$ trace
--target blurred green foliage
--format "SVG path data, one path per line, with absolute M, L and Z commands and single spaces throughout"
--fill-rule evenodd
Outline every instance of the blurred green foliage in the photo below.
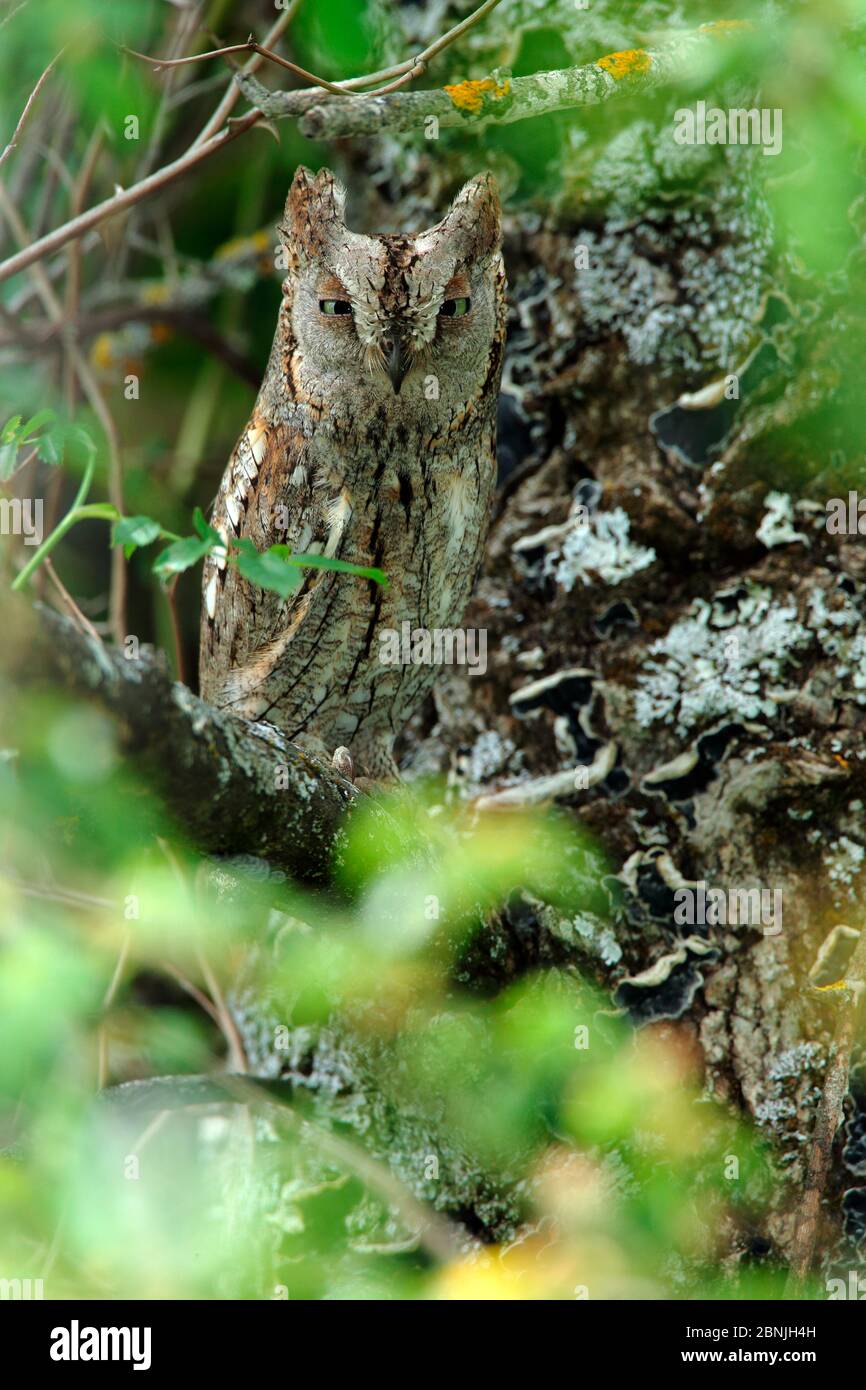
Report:
M 673 1029 L 634 1034 L 604 996 L 572 969 L 542 971 L 488 997 L 470 989 L 459 965 L 487 918 L 522 889 L 569 915 L 600 908 L 601 855 L 569 822 L 528 815 L 473 819 L 438 785 L 405 793 L 372 833 L 359 816 L 343 849 L 330 898 L 243 877 L 232 892 L 200 863 L 121 759 L 109 721 L 65 696 L 17 696 L 3 677 L 0 905 L 0 1276 L 44 1278 L 50 1297 L 242 1297 L 505 1298 L 781 1296 L 780 1274 L 747 1264 L 724 1282 L 718 1264 L 722 1235 L 750 1231 L 775 1185 L 771 1159 L 722 1107 L 706 1099 L 683 1036 Z M 730 173 L 722 149 L 678 165 L 652 152 L 676 102 L 727 100 L 746 79 L 760 82 L 761 102 L 784 110 L 785 144 L 777 159 L 741 150 L 752 163 L 743 198 L 771 213 L 773 274 L 796 290 L 783 348 L 808 377 L 814 346 L 840 385 L 831 416 L 820 393 L 794 445 L 779 428 L 780 453 L 856 478 L 862 474 L 859 385 L 863 357 L 862 144 L 866 121 L 863 5 L 854 0 L 813 7 L 723 9 L 755 26 L 726 39 L 672 98 L 670 90 L 484 131 L 443 131 L 436 153 L 459 174 L 494 161 L 516 208 L 555 206 L 565 222 L 600 226 L 612 203 L 622 219 L 686 212 Z M 443 1211 L 446 1191 L 473 1162 L 512 1200 L 530 1235 L 487 1252 L 440 1259 L 396 1219 L 358 1156 L 367 1154 L 365 1123 L 334 1123 L 347 1149 L 338 1159 L 315 1125 L 179 1112 L 157 1122 L 125 1123 L 93 1101 L 99 1082 L 218 1069 L 233 1045 L 222 1001 L 240 975 L 288 1031 L 347 1029 L 359 1080 L 384 1101 L 375 1141 L 386 1148 L 388 1116 L 407 1115 L 441 1144 L 424 1200 Z M 115 45 L 165 55 L 184 13 L 156 0 L 30 0 L 0 30 L 0 130 L 10 133 L 40 72 L 65 44 L 65 56 L 42 98 L 49 115 L 35 156 L 25 140 L 2 175 L 34 236 L 70 215 L 73 178 L 97 129 L 106 143 L 85 200 L 88 205 L 187 147 L 223 90 L 216 64 L 165 80 Z M 259 248 L 235 283 L 221 283 L 206 311 L 216 330 L 263 369 L 280 291 L 253 235 L 276 222 L 294 166 L 362 157 L 310 144 L 286 121 L 278 136 L 256 130 L 174 188 L 158 209 L 146 203 L 82 252 L 83 306 L 95 314 L 105 287 L 163 281 L 169 300 L 179 280 L 210 266 L 236 241 Z M 131 360 L 112 358 L 103 383 L 122 438 L 125 513 L 187 535 L 193 506 L 206 508 L 253 397 L 249 382 L 177 331 L 153 333 Z M 430 84 L 508 64 L 517 75 L 663 37 L 668 29 L 719 18 L 718 5 L 594 5 L 576 39 L 553 0 L 523 32 L 499 16 L 436 62 Z M 332 79 L 406 57 L 398 9 L 372 0 L 304 2 L 284 51 Z M 56 352 L 2 365 L 0 422 L 49 408 L 97 441 L 97 482 L 105 495 L 109 462 L 100 420 L 65 388 Z M 93 523 L 64 541 L 63 578 L 93 620 L 105 619 L 110 554 L 104 525 Z M 130 631 L 171 649 L 164 595 L 139 550 L 130 559 Z M 205 7 L 199 48 L 211 28 L 235 43 L 274 20 L 272 7 L 224 2 Z M 390 1132 L 397 1185 L 424 1170 L 427 1154 Z M 195 581 L 179 589 L 187 663 L 191 668 L 199 605 Z M 86 463 L 69 454 L 56 501 L 70 502 Z M 140 398 L 123 398 L 127 370 L 143 376 Z M 19 277 L 0 291 L 10 312 L 24 285 Z M 250 959 L 267 926 L 280 940 Z M 140 139 L 124 138 L 127 116 L 139 119 Z M 87 339 L 88 360 L 98 366 L 100 340 Z

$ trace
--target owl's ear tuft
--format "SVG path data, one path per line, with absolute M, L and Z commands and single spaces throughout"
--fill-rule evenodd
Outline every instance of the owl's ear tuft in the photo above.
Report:
M 306 166 L 298 166 L 288 193 L 283 220 L 276 230 L 289 251 L 303 260 L 314 260 L 321 256 L 329 242 L 345 230 L 344 213 L 346 194 L 344 188 L 328 169 L 321 169 L 314 175 Z
M 442 238 L 446 238 L 455 252 L 457 261 L 467 264 L 484 263 L 499 251 L 501 243 L 501 208 L 496 182 L 491 173 L 481 173 L 466 183 L 453 200 L 451 207 L 437 230 Z

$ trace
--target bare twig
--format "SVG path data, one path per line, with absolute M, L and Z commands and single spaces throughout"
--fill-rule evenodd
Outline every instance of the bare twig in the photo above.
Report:
M 420 1200 L 380 1161 L 353 1142 L 306 1118 L 304 1114 L 307 1098 L 290 1080 L 230 1074 L 218 1075 L 184 1075 L 127 1082 L 103 1092 L 103 1102 L 130 1115 L 196 1106 L 232 1103 L 255 1107 L 265 1105 L 280 1107 L 286 1118 L 296 1124 L 301 1135 L 327 1155 L 335 1165 L 349 1171 L 396 1210 L 407 1227 L 416 1233 L 418 1241 L 437 1261 L 450 1262 L 460 1253 L 463 1239 L 460 1229 Z
M 181 989 L 190 996 L 218 1027 L 221 1026 L 218 1012 L 211 999 L 191 981 L 187 979 L 179 969 L 171 961 L 163 960 L 160 964 L 160 968 L 174 979 Z
M 182 683 L 186 681 L 183 653 L 183 646 L 180 621 L 177 604 L 176 591 L 179 576 L 175 575 L 171 582 L 165 586 L 165 595 L 172 634 L 172 641 L 176 676 Z
M 48 76 L 65 50 L 61 49 L 49 63 L 41 74 L 29 96 L 10 140 L 0 155 L 0 169 L 15 148 L 17 142 L 34 104 Z
M 254 360 L 238 349 L 217 329 L 206 314 L 184 306 L 136 303 L 127 305 L 115 305 L 77 320 L 76 330 L 79 341 L 84 341 L 102 333 L 109 332 L 133 323 L 156 323 L 163 324 L 198 343 L 210 353 L 219 359 L 246 384 L 257 389 L 261 381 L 262 369 Z M 15 324 L 12 332 L 0 342 L 0 347 L 10 347 L 14 341 L 38 357 L 48 348 L 56 347 L 64 332 L 64 325 L 54 322 L 40 326 L 37 337 L 31 325 L 24 333 L 20 322 Z
M 229 116 L 240 94 L 240 88 L 231 80 L 220 102 L 192 144 L 194 148 L 215 134 Z M 265 36 L 262 47 L 270 49 L 288 26 L 299 8 L 301 0 L 291 0 L 291 4 L 285 8 Z M 254 54 L 243 68 L 244 73 L 251 74 L 255 72 L 264 60 L 259 54 Z
M 244 52 L 253 53 L 288 69 L 320 89 L 338 95 L 345 95 L 373 86 L 378 82 L 389 80 L 389 85 L 381 88 L 379 94 L 392 90 L 422 73 L 430 60 L 474 26 L 499 4 L 501 0 L 485 0 L 481 6 L 412 58 L 391 67 L 340 82 L 331 82 L 307 71 L 276 53 L 267 44 L 273 41 L 273 30 L 262 46 L 251 36 L 242 44 L 224 46 L 201 54 L 173 60 L 160 60 L 128 48 L 124 51 L 153 64 L 155 71 L 213 58 Z M 243 70 L 248 73 L 253 70 L 250 64 Z
M 94 626 L 81 610 L 58 576 L 49 555 L 43 560 L 43 567 L 59 596 L 71 615 L 82 631 L 87 633 L 93 640 L 102 641 Z
M 131 932 L 127 929 L 123 937 L 113 973 L 102 1002 L 102 1010 L 103 1018 L 99 1026 L 97 1038 L 97 1085 L 100 1090 L 105 1086 L 108 1075 L 108 1030 L 105 1018 L 115 999 L 125 967 L 131 944 Z
M 183 155 L 128 189 L 123 190 L 34 242 L 0 264 L 0 282 L 21 271 L 84 233 L 104 220 L 137 204 L 185 174 L 198 163 L 206 159 L 263 119 L 263 111 L 255 108 L 236 120 L 229 120 L 225 127 L 206 139 L 199 137 Z M 485 0 L 484 4 L 415 57 L 403 63 L 357 78 L 315 87 L 294 95 L 303 96 L 307 104 L 317 102 L 323 90 L 333 90 L 334 94 L 345 95 L 378 81 L 415 76 L 422 72 L 430 58 L 454 42 L 495 7 L 501 0 Z M 245 76 L 241 71 L 235 78 L 242 90 Z M 239 47 L 239 51 L 254 51 L 248 43 Z M 383 90 L 381 95 L 403 83 L 394 83 Z M 268 51 L 268 56 L 276 56 L 283 66 L 289 63 Z M 260 56 L 259 49 L 265 47 L 255 44 L 255 55 Z
M 227 1005 L 218 981 L 203 950 L 199 948 L 197 952 L 200 967 L 214 1005 L 219 1026 L 229 1048 L 228 1064 L 234 1071 L 243 1072 L 248 1071 L 248 1065 L 245 1047 L 238 1027 Z
M 23 880 L 3 869 L 1 878 L 10 884 L 24 896 L 58 902 L 84 910 L 91 911 L 95 908 L 102 910 L 116 909 L 118 904 L 112 900 L 104 899 L 69 888 L 53 884 L 49 885 L 37 884 Z
M 71 336 L 66 347 L 73 361 L 84 394 L 99 420 L 106 438 L 109 459 L 108 486 L 110 500 L 119 513 L 123 514 L 124 507 L 119 442 L 115 425 L 102 393 L 88 365 Z M 119 566 L 112 561 L 112 584 L 110 600 L 110 623 L 114 640 L 121 644 L 126 633 L 125 620 L 126 562 Z M 63 308 L 42 267 L 37 265 L 31 271 L 46 312 L 57 322 L 64 322 Z M 9 198 L 2 181 L 0 181 L 0 206 L 19 244 L 26 248 L 28 241 L 27 232 L 16 209 Z
M 343 90 L 337 85 L 312 73 L 260 44 L 251 35 L 245 43 L 226 46 L 199 54 L 176 59 L 157 60 L 150 56 L 122 45 L 122 51 L 152 64 L 155 72 L 178 67 L 218 57 L 230 56 L 237 53 L 254 53 L 285 68 L 314 85 L 324 90 L 341 95 Z
M 128 189 L 122 190 L 29 245 L 0 264 L 0 282 L 25 269 L 80 236 L 106 219 L 126 210 L 154 194 L 184 175 L 197 164 L 209 158 L 261 120 L 263 114 L 256 109 L 230 123 L 215 136 L 190 150 Z

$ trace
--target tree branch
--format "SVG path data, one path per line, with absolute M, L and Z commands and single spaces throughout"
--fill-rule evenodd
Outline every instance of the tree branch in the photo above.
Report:
M 153 173 L 135 185 L 112 196 L 42 237 L 0 264 L 0 282 L 28 267 L 105 220 L 133 206 L 182 176 L 198 163 L 208 158 L 247 130 L 262 118 L 262 113 L 255 109 L 230 123 L 214 136 L 190 149 L 176 160 Z
M 628 50 L 609 54 L 591 63 L 515 78 L 495 73 L 481 80 L 469 80 L 439 89 L 358 96 L 349 103 L 341 97 L 324 97 L 314 90 L 270 92 L 249 74 L 237 73 L 234 78 L 246 97 L 269 118 L 298 117 L 301 131 L 308 138 L 328 139 L 375 134 L 382 131 L 420 131 L 428 118 L 435 117 L 441 127 L 511 123 L 561 110 L 599 104 L 613 97 L 649 91 L 676 80 L 693 69 L 696 52 L 720 38 L 749 27 L 745 24 L 723 21 L 701 27 L 657 48 Z
M 321 884 L 329 879 L 332 848 L 347 811 L 361 794 L 336 773 L 313 762 L 270 725 L 246 723 L 212 707 L 171 678 L 159 654 L 145 646 L 137 659 L 126 659 L 119 650 L 104 647 L 60 613 L 38 605 L 37 645 L 39 664 L 77 694 L 93 699 L 101 708 L 118 719 L 120 744 L 163 800 L 187 837 L 202 850 L 215 854 L 256 855 L 300 881 Z

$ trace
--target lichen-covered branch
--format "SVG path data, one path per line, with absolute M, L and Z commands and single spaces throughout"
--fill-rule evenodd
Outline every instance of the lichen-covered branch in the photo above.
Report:
M 649 91 L 689 73 L 698 50 L 743 26 L 729 21 L 705 25 L 655 49 L 637 48 L 609 54 L 591 63 L 518 77 L 495 73 L 481 80 L 468 80 L 438 89 L 353 97 L 323 95 L 320 89 L 271 93 L 256 79 L 240 72 L 235 79 L 250 103 L 268 118 L 297 118 L 303 135 L 317 140 L 423 129 L 426 122 L 434 118 L 442 128 L 468 124 L 510 123 L 565 109 L 597 105 L 615 96 Z
M 211 854 L 256 855 L 304 882 L 324 882 L 328 877 L 335 838 L 357 791 L 338 774 L 313 762 L 269 725 L 248 724 L 210 706 L 170 676 L 158 653 L 144 646 L 136 659 L 127 659 L 119 650 L 105 647 L 63 615 L 41 607 L 37 641 L 38 664 L 78 694 L 89 697 L 118 720 L 120 744 L 156 790 L 191 842 Z

